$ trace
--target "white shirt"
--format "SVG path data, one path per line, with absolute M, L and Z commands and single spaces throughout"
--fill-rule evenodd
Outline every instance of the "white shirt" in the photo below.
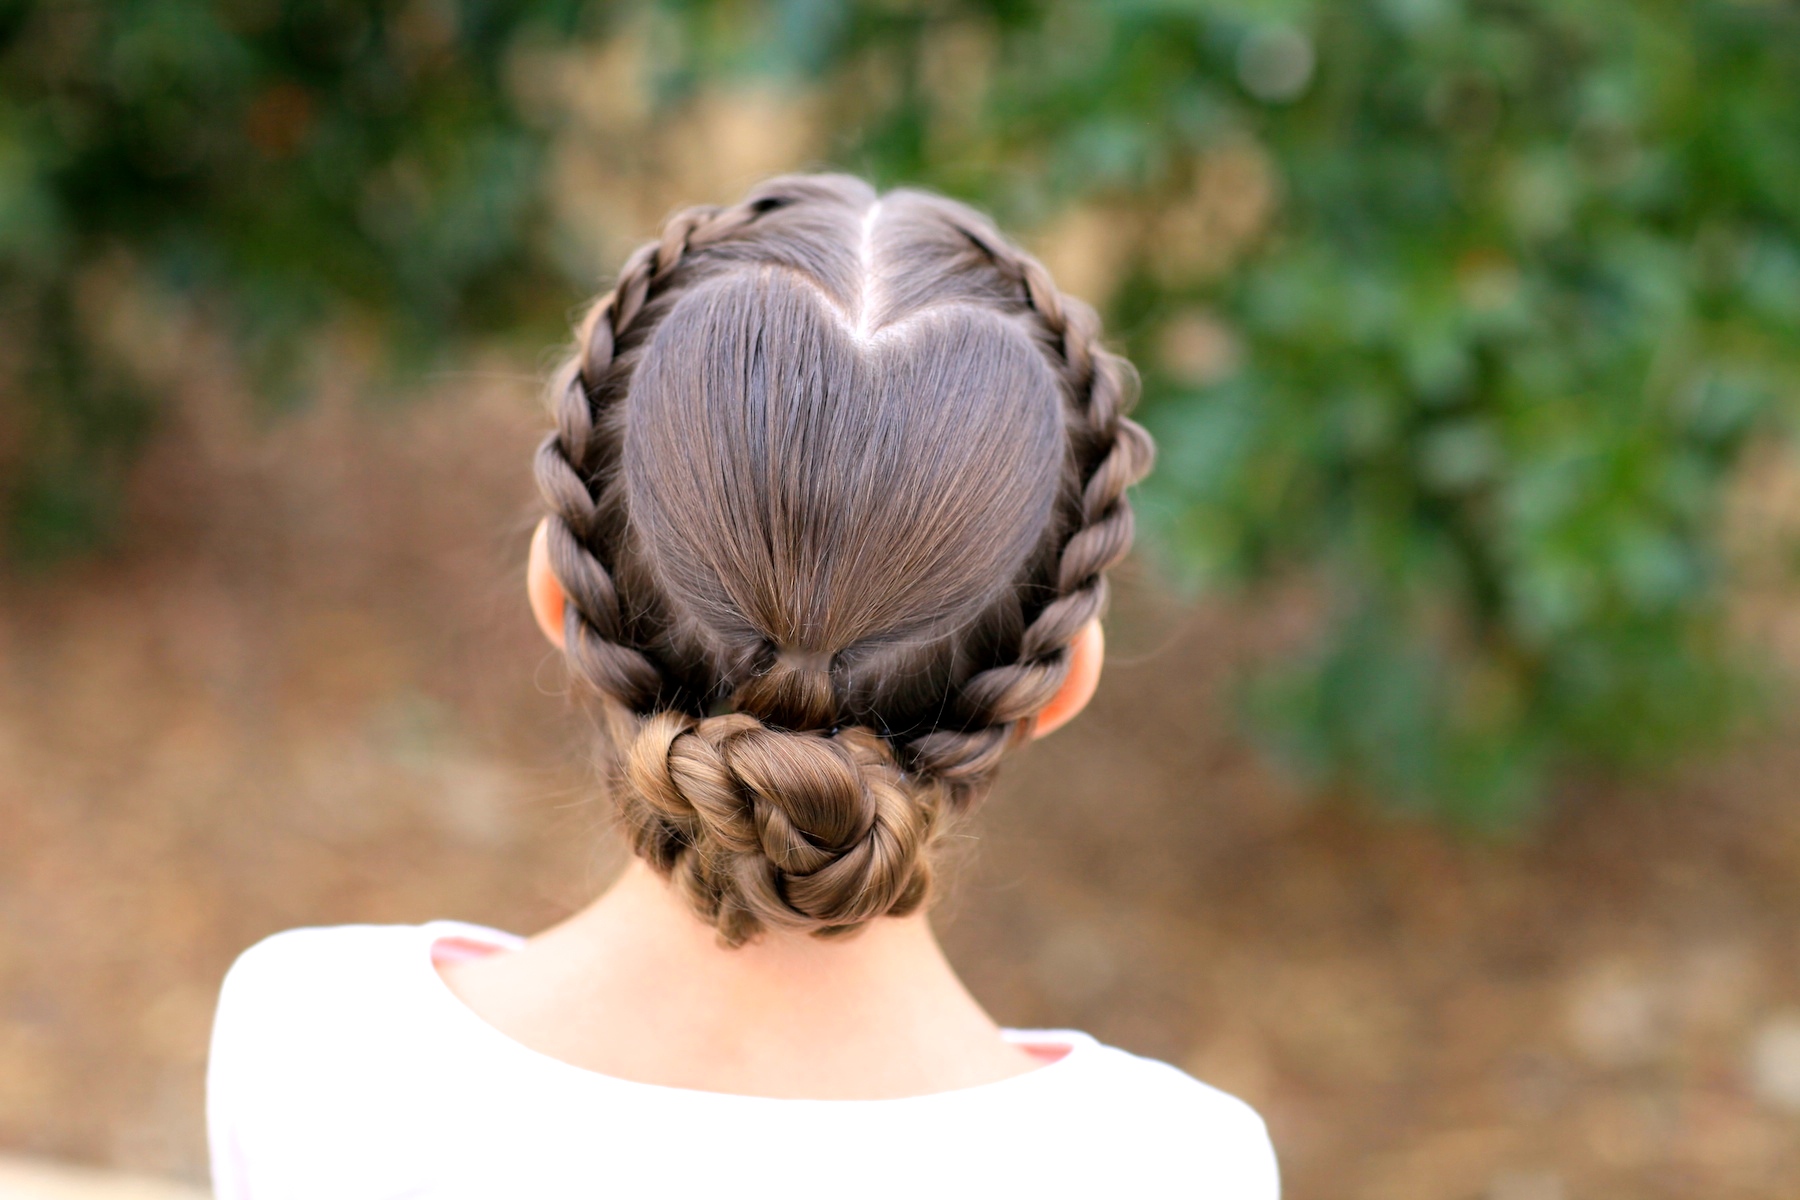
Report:
M 778 1099 L 657 1086 L 595 1073 L 533 1051 L 488 1024 L 448 989 L 433 965 L 432 948 L 443 937 L 514 947 L 512 934 L 443 920 L 420 926 L 354 926 L 294 930 L 271 937 L 244 952 L 225 979 L 213 1033 L 206 1102 L 217 1200 L 416 1198 L 533 1198 L 868 1197 L 1175 1196 L 1225 1200 L 1278 1200 L 1277 1164 L 1263 1122 L 1249 1106 L 1162 1063 L 1134 1056 L 1073 1031 L 1004 1031 L 1015 1042 L 1066 1044 L 1068 1052 L 1048 1065 L 994 1083 L 914 1097 L 876 1100 Z

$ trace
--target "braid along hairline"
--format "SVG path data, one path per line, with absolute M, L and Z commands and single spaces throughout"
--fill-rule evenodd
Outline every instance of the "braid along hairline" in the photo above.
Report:
M 539 445 L 534 470 L 548 509 L 548 542 L 552 568 L 566 594 L 564 641 L 569 660 L 584 684 L 637 714 L 654 710 L 665 689 L 660 669 L 639 649 L 627 643 L 618 593 L 608 569 L 593 548 L 597 505 L 590 482 L 599 471 L 592 459 L 597 419 L 596 400 L 620 339 L 630 328 L 656 285 L 666 281 L 692 249 L 719 242 L 782 203 L 779 197 L 757 197 L 728 209 L 699 205 L 679 212 L 666 223 L 658 240 L 644 244 L 627 259 L 612 289 L 590 307 L 577 329 L 576 353 L 554 383 L 556 429 Z
M 1020 287 L 1027 306 L 1051 335 L 1074 385 L 1076 409 L 1093 437 L 1112 443 L 1083 483 L 1079 522 L 1063 545 L 1054 599 L 1041 610 L 1022 636 L 1019 660 L 980 672 L 960 688 L 968 732 L 935 730 L 903 743 L 904 758 L 914 769 L 961 779 L 984 775 L 1005 751 L 1028 735 L 1032 716 L 1045 705 L 1067 671 L 1067 648 L 1082 626 L 1103 611 L 1107 591 L 1103 575 L 1130 548 L 1132 515 L 1122 493 L 1150 468 L 1151 442 L 1140 426 L 1125 417 L 1124 361 L 1097 345 L 1097 324 L 1087 306 L 1067 301 L 1039 262 L 982 225 L 949 218 L 952 226 Z M 590 308 L 578 331 L 578 353 L 558 388 L 557 429 L 538 450 L 538 476 L 551 510 L 550 548 L 553 566 L 568 595 L 565 640 L 587 681 L 640 713 L 654 710 L 662 692 L 661 673 L 644 653 L 624 642 L 617 590 L 590 544 L 595 505 L 584 475 L 595 423 L 594 400 L 618 344 L 656 287 L 670 277 L 691 250 L 722 240 L 788 200 L 763 194 L 729 208 L 694 206 L 672 216 L 656 241 L 645 243 L 626 260 L 613 289 Z
M 983 780 L 1011 748 L 1029 737 L 1036 715 L 1049 702 L 1068 673 L 1070 647 L 1083 626 L 1104 612 L 1108 591 L 1104 573 L 1126 555 L 1133 538 L 1133 515 L 1124 491 L 1148 473 L 1155 453 L 1148 432 L 1124 414 L 1131 407 L 1130 364 L 1098 343 L 1098 320 L 1086 305 L 1061 294 L 1040 262 L 981 225 L 952 219 L 952 225 L 1022 290 L 1024 302 L 1050 335 L 1071 380 L 1075 410 L 1101 451 L 1080 485 L 1077 519 L 1059 551 L 1054 595 L 1022 632 L 1017 660 L 981 671 L 962 684 L 961 697 L 969 728 L 964 731 L 932 730 L 905 743 L 906 758 L 931 774 L 965 785 Z
M 537 473 L 551 512 L 549 537 L 552 565 L 567 594 L 565 640 L 589 681 L 641 713 L 654 710 L 662 691 L 660 673 L 646 655 L 625 643 L 617 589 L 591 544 L 596 506 L 587 482 L 596 416 L 595 400 L 619 340 L 642 310 L 654 287 L 668 279 L 691 251 L 722 240 L 791 199 L 761 194 L 730 208 L 696 206 L 680 211 L 666 223 L 658 239 L 644 244 L 628 258 L 612 289 L 590 308 L 579 328 L 577 356 L 563 373 L 557 392 L 557 430 L 539 447 Z M 1055 597 L 1026 630 L 1018 661 L 981 672 L 962 687 L 964 710 L 977 727 L 1022 724 L 1046 702 L 1066 669 L 1066 648 L 1085 622 L 1100 613 L 1106 595 L 1102 574 L 1129 548 L 1131 515 L 1122 493 L 1148 470 L 1150 441 L 1140 427 L 1122 416 L 1124 361 L 1096 345 L 1097 323 L 1084 304 L 1066 302 L 1041 264 L 986 228 L 951 217 L 949 222 L 1001 271 L 1019 283 L 1027 305 L 1057 341 L 1061 359 L 1074 379 L 1076 409 L 1094 435 L 1112 443 L 1083 484 L 1080 522 L 1063 544 Z M 920 768 L 953 768 L 941 753 L 909 754 Z M 1096 593 L 1090 603 L 1078 599 L 1084 587 Z

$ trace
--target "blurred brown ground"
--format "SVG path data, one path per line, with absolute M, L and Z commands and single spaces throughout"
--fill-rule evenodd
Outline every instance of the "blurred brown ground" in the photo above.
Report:
M 980 822 L 941 922 L 954 959 L 995 1015 L 1008 1024 L 1070 1026 L 1181 1066 L 1256 1103 L 1270 1121 L 1292 1198 L 1551 1200 L 1697 1197 L 1791 1200 L 1800 1188 L 1800 748 L 1781 736 L 1657 785 L 1575 784 L 1544 827 L 1511 844 L 1480 842 L 1302 799 L 1246 750 L 1221 703 L 1233 671 L 1305 634 L 1303 593 L 1184 608 L 1160 592 L 1128 570 L 1113 621 L 1113 660 L 1092 713 L 1016 761 Z M 203 1178 L 202 1074 L 212 999 L 232 956 L 263 935 L 293 925 L 454 917 L 531 931 L 591 897 L 619 856 L 582 762 L 583 723 L 566 712 L 558 670 L 527 621 L 519 574 L 533 511 L 527 459 L 542 424 L 531 370 L 504 359 L 435 383 L 431 400 L 389 405 L 346 383 L 295 416 L 255 418 L 223 369 L 187 390 L 138 477 L 124 551 L 0 588 L 0 1149 Z

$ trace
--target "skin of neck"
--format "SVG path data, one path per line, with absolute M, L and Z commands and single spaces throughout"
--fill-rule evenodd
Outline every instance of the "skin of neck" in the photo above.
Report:
M 661 876 L 635 858 L 614 885 L 587 908 L 529 940 L 520 950 L 441 968 L 446 983 L 478 1016 L 534 1050 L 602 1074 L 669 1086 L 767 1096 L 828 1099 L 887 1098 L 976 1086 L 1030 1070 L 1042 1061 L 1005 1040 L 950 966 L 924 913 L 876 920 L 850 936 L 829 938 L 772 930 L 738 948 L 726 947 Z

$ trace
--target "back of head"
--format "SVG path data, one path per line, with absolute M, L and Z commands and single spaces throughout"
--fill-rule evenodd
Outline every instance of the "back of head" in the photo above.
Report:
M 550 507 L 550 561 L 567 595 L 565 642 L 573 674 L 601 700 L 615 760 L 615 786 L 633 843 L 734 944 L 769 926 L 831 934 L 914 909 L 928 896 L 933 841 L 984 792 L 1001 757 L 1024 738 L 1067 674 L 1071 640 L 1105 605 L 1104 572 L 1129 549 L 1132 516 L 1123 494 L 1150 466 L 1150 440 L 1126 417 L 1130 369 L 1099 346 L 1096 319 L 972 209 L 923 192 L 876 193 L 855 178 L 775 178 L 729 209 L 687 209 L 626 263 L 615 288 L 591 309 L 553 395 L 558 427 L 539 450 L 536 472 Z

